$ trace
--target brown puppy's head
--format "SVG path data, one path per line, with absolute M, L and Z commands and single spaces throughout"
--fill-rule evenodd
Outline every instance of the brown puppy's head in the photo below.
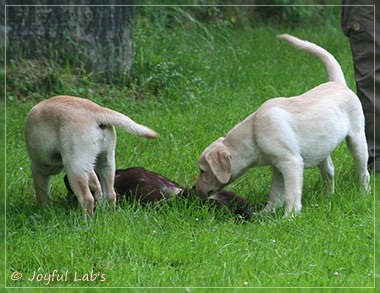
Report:
M 187 198 L 193 200 L 197 198 L 201 200 L 201 202 L 206 200 L 207 199 L 207 195 L 205 194 L 200 193 L 202 192 L 197 191 L 195 185 L 191 187 L 185 186 L 187 187 L 182 188 L 182 192 L 181 192 L 178 194 L 184 198 Z
M 221 190 L 222 188 L 230 182 L 231 178 L 231 155 L 229 150 L 223 142 L 224 138 L 222 137 L 217 140 L 207 147 L 200 157 L 199 162 L 200 175 L 196 183 L 196 188 L 200 193 L 207 194 Z
M 245 220 L 250 220 L 253 207 L 243 198 L 239 196 L 233 192 L 229 191 L 223 189 L 215 193 L 209 195 L 203 194 L 197 191 L 196 191 L 195 186 L 191 188 L 187 187 L 183 188 L 181 195 L 186 198 L 194 200 L 198 198 L 201 204 L 209 203 L 214 206 L 218 208 L 226 208 L 231 211 L 236 215 Z
M 234 213 L 235 215 L 239 216 L 245 220 L 249 220 L 251 217 L 252 207 L 248 202 L 248 201 L 234 193 L 235 192 L 228 191 L 223 189 L 216 193 L 211 195 L 209 198 L 210 200 L 214 201 L 217 206 L 221 208 L 226 207 Z

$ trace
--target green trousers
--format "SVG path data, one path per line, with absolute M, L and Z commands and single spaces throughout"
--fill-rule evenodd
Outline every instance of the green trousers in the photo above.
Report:
M 375 121 L 380 122 L 380 101 L 379 97 L 380 87 L 380 33 L 374 31 L 375 23 L 378 31 L 380 29 L 379 12 L 375 13 L 374 2 L 362 0 L 344 0 L 342 8 L 342 28 L 345 35 L 349 38 L 353 59 L 356 84 L 357 90 L 357 94 L 362 104 L 365 117 L 365 129 L 368 147 L 369 156 L 368 169 L 375 169 L 376 173 L 380 168 L 380 126 L 376 128 Z M 376 87 L 378 94 L 374 93 Z M 373 6 L 363 6 L 368 4 Z M 375 57 L 377 61 L 375 65 Z

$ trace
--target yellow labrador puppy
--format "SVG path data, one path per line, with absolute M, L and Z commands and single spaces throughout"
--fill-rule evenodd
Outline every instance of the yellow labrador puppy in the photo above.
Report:
M 354 159 L 359 182 L 367 191 L 369 187 L 369 175 L 367 169 L 367 146 L 364 131 L 364 118 L 361 104 L 358 98 L 346 85 L 343 73 L 336 59 L 327 51 L 316 45 L 286 34 L 278 36 L 294 46 L 317 56 L 324 64 L 329 74 L 329 82 L 322 84 L 299 96 L 288 98 L 275 98 L 267 101 L 252 114 L 229 131 L 225 138 L 220 138 L 207 147 L 201 155 L 199 161 L 200 175 L 196 184 L 197 190 L 204 193 L 219 190 L 236 179 L 250 168 L 263 165 L 271 165 L 273 169 L 272 184 L 268 202 L 264 210 L 272 211 L 286 203 L 285 216 L 293 212 L 297 213 L 301 211 L 301 199 L 304 168 L 319 166 L 324 183 L 326 193 L 332 193 L 334 189 L 334 169 L 330 154 L 342 141 L 346 139 L 348 147 Z
M 158 136 L 156 132 L 142 125 L 136 123 L 125 115 L 107 108 L 102 107 L 89 100 L 70 96 L 57 96 L 52 98 L 45 100 L 34 106 L 28 115 L 25 130 L 27 148 L 31 162 L 31 166 L 37 200 L 42 204 L 49 200 L 50 184 L 50 176 L 59 173 L 64 169 L 67 173 L 69 182 L 83 209 L 92 217 L 94 206 L 94 199 L 90 191 L 89 184 L 95 190 L 94 197 L 99 197 L 103 194 L 112 202 L 116 202 L 116 195 L 113 187 L 115 172 L 115 155 L 116 135 L 114 125 L 134 134 L 148 138 L 154 138 Z M 100 185 L 95 173 L 95 169 L 99 175 Z

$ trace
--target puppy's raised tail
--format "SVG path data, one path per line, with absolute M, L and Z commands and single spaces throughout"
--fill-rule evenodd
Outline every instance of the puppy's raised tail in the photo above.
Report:
M 156 138 L 160 135 L 153 130 L 143 125 L 137 123 L 127 116 L 121 113 L 112 110 L 107 108 L 103 108 L 103 111 L 96 116 L 96 120 L 99 125 L 115 126 L 123 129 L 132 134 L 143 137 L 152 139 Z
M 283 34 L 276 36 L 286 41 L 298 49 L 306 51 L 318 57 L 324 64 L 327 70 L 330 81 L 336 81 L 346 85 L 346 83 L 343 72 L 339 64 L 333 55 L 326 50 L 317 45 L 307 41 L 301 40 L 293 36 L 286 34 Z

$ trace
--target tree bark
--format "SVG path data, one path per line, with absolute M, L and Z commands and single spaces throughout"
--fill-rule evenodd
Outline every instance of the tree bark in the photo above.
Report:
M 32 3 L 40 6 L 7 6 L 6 17 L 7 41 L 7 60 L 22 58 L 28 59 L 51 58 L 74 56 L 96 75 L 108 80 L 121 79 L 128 73 L 132 65 L 134 48 L 133 43 L 134 6 L 134 0 L 111 0 L 107 1 L 97 0 L 91 1 L 87 0 L 75 1 L 76 6 L 69 5 L 74 1 L 36 0 Z M 16 5 L 23 1 L 9 0 L 7 5 Z

